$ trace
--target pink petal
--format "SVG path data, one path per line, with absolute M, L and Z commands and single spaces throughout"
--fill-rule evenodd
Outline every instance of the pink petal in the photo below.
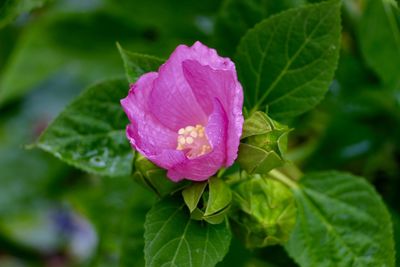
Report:
M 159 68 L 159 76 L 155 81 L 153 90 L 150 96 L 150 106 L 153 113 L 160 122 L 170 129 L 176 131 L 189 125 L 204 124 L 207 122 L 207 117 L 197 101 L 183 74 L 182 65 L 182 61 L 187 58 L 188 47 L 181 45 L 176 48 L 176 49 L 166 63 Z
M 206 180 L 217 172 L 221 167 L 225 161 L 226 153 L 226 141 L 225 143 L 227 120 L 226 115 L 220 102 L 215 98 L 213 113 L 210 115 L 208 123 L 206 127 L 206 132 L 213 150 L 206 155 L 190 160 L 188 159 L 176 165 L 168 170 L 168 177 L 175 182 L 186 178 L 187 179 L 197 181 L 201 181 Z
M 127 128 L 127 136 L 134 148 L 146 156 L 158 154 L 165 149 L 175 149 L 176 145 L 177 133 L 172 131 L 164 126 L 156 119 L 154 117 L 150 111 L 147 102 L 153 85 L 153 81 L 157 78 L 158 74 L 153 72 L 142 75 L 139 79 L 131 88 L 127 97 L 121 100 L 121 104 L 131 123 Z
M 221 103 L 227 115 L 228 122 L 227 145 L 227 156 L 225 164 L 227 166 L 232 165 L 237 156 L 238 148 L 242 131 L 242 127 L 244 119 L 242 115 L 243 95 L 243 91 L 241 85 L 237 79 L 236 72 L 230 69 L 226 70 L 216 70 L 208 66 L 201 65 L 198 61 L 192 60 L 187 60 L 183 62 L 183 69 L 185 77 L 195 95 L 198 102 L 206 113 L 210 112 L 213 106 L 213 99 L 217 98 Z
M 173 168 L 173 167 L 186 161 L 187 159 L 183 151 L 168 149 L 163 151 L 159 154 L 150 156 L 147 158 L 160 167 L 167 169 Z
M 208 47 L 202 44 L 201 42 L 197 41 L 190 49 L 191 53 L 192 54 L 186 58 L 189 60 L 194 60 L 198 61 L 201 65 L 207 65 L 214 69 L 224 70 L 228 70 L 232 71 L 236 74 L 235 66 L 233 62 L 228 58 L 220 57 L 216 51 L 216 50 Z

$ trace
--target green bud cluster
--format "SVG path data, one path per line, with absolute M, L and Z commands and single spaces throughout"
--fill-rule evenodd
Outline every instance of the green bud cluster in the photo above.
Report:
M 288 239 L 296 221 L 296 207 L 294 198 L 291 190 L 285 185 L 267 176 L 256 175 L 252 175 L 233 186 L 233 206 L 231 214 L 231 220 L 233 229 L 248 248 L 256 248 L 285 243 Z

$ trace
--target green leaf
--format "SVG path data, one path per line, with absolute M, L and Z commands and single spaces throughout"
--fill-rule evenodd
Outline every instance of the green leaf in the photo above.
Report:
M 156 71 L 163 62 L 164 64 L 164 60 L 158 58 L 153 56 L 146 55 L 130 52 L 124 49 L 117 43 L 118 48 L 123 61 L 127 78 L 130 83 L 134 83 L 141 75 L 147 72 Z
M 229 187 L 221 178 L 217 177 L 213 177 L 208 180 L 209 186 L 209 196 L 207 205 L 204 216 L 209 216 L 219 212 L 225 209 L 230 203 L 232 199 L 232 193 Z
M 286 11 L 263 21 L 257 25 L 244 36 L 239 45 L 236 58 L 239 77 L 245 90 L 246 107 L 255 110 L 264 110 L 268 107 L 269 115 L 278 120 L 298 115 L 314 107 L 323 97 L 332 81 L 339 54 L 340 26 L 340 2 L 335 0 Z
M 215 34 L 218 50 L 229 55 L 233 55 L 241 37 L 245 34 L 247 30 L 251 28 L 263 19 L 287 9 L 303 5 L 308 1 L 304 0 L 283 0 L 275 1 L 253 0 L 225 0 L 217 17 L 215 27 L 216 34 Z
M 241 138 L 242 139 L 246 138 L 250 136 L 264 134 L 269 132 L 274 129 L 273 128 L 273 122 L 265 113 L 258 111 L 254 113 L 250 116 L 250 117 L 246 119 L 243 126 L 243 130 Z
M 283 165 L 285 163 L 280 156 L 274 151 L 267 151 L 251 144 L 241 143 L 239 147 L 239 151 L 238 162 L 242 168 L 250 174 L 254 173 L 263 174 L 267 174 L 271 170 L 278 167 Z
M 231 239 L 231 234 L 228 226 L 226 223 L 215 225 L 208 224 L 204 222 L 196 221 L 190 219 L 189 213 L 185 208 L 185 204 L 173 199 L 163 199 L 150 210 L 146 218 L 145 227 L 145 258 L 147 267 L 172 266 L 190 266 L 194 267 L 215 266 L 216 263 L 220 262 L 228 251 Z
M 199 183 L 194 183 L 191 185 L 187 187 L 182 191 L 182 195 L 185 202 L 190 211 L 191 212 L 192 212 L 196 209 L 199 202 L 207 185 L 207 182 L 203 182 Z
M 368 65 L 381 77 L 385 84 L 394 88 L 395 89 L 400 89 L 400 70 L 399 66 L 400 58 L 400 31 L 395 12 L 398 12 L 398 7 L 391 2 L 386 0 L 367 0 L 364 13 L 363 14 L 359 26 L 359 33 L 361 48 Z
M 128 121 L 119 102 L 121 98 L 126 96 L 129 87 L 125 81 L 117 79 L 103 82 L 90 87 L 67 107 L 46 130 L 39 139 L 37 145 L 40 148 L 51 153 L 60 159 L 70 164 L 83 170 L 101 175 L 114 176 L 130 175 L 132 168 L 133 152 L 125 135 L 125 129 Z
M 48 0 L 5 0 L 4 2 L 0 4 L 0 29 L 6 25 L 11 22 L 18 16 L 26 12 L 28 12 L 36 8 L 43 6 Z
M 364 179 L 344 173 L 334 172 L 323 172 L 304 176 L 300 181 L 299 187 L 294 187 L 293 190 L 297 204 L 298 212 L 297 222 L 286 248 L 291 257 L 302 266 L 313 267 L 335 266 L 339 267 L 344 266 L 386 266 L 391 267 L 395 266 L 394 259 L 394 245 L 392 227 L 390 216 L 380 197 L 373 188 Z
M 191 213 L 191 218 L 195 220 L 204 220 L 212 224 L 220 224 L 225 220 L 225 216 L 229 209 L 232 198 L 232 193 L 229 186 L 219 177 L 211 177 L 208 181 L 201 183 L 195 183 L 186 188 L 182 192 L 183 198 Z M 202 204 L 198 204 L 202 198 Z

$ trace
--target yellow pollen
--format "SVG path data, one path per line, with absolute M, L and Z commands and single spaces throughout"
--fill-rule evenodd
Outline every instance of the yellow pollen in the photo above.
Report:
M 194 128 L 193 126 L 188 126 L 185 128 L 186 132 L 190 133 Z
M 190 159 L 198 157 L 206 154 L 212 151 L 212 148 L 210 144 L 207 136 L 205 132 L 205 127 L 199 124 L 193 126 L 190 125 L 185 127 L 178 130 L 177 145 L 176 150 L 185 150 L 186 156 Z
M 186 141 L 185 142 L 185 137 L 181 136 L 179 136 L 178 139 L 178 143 L 184 145 Z

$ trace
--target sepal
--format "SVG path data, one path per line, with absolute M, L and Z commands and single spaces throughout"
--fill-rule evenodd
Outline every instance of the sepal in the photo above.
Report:
M 194 183 L 183 190 L 182 193 L 185 203 L 191 213 L 191 218 L 195 220 L 204 220 L 212 224 L 218 224 L 223 222 L 226 214 L 230 207 L 232 199 L 232 194 L 231 190 L 224 180 L 218 177 L 211 177 L 209 180 L 201 183 Z
M 133 175 L 134 180 L 155 193 L 160 197 L 163 197 L 178 191 L 188 185 L 189 181 L 184 181 L 177 183 L 175 183 L 168 179 L 166 175 L 166 170 L 160 168 L 138 153 L 135 160 L 135 171 Z
M 266 174 L 273 169 L 281 166 L 285 163 L 284 156 L 287 146 L 288 135 L 290 131 L 288 127 L 277 122 L 268 117 L 265 113 L 258 111 L 245 120 L 242 135 L 242 141 L 239 148 L 238 162 L 242 168 L 250 174 L 257 173 L 262 174 Z

